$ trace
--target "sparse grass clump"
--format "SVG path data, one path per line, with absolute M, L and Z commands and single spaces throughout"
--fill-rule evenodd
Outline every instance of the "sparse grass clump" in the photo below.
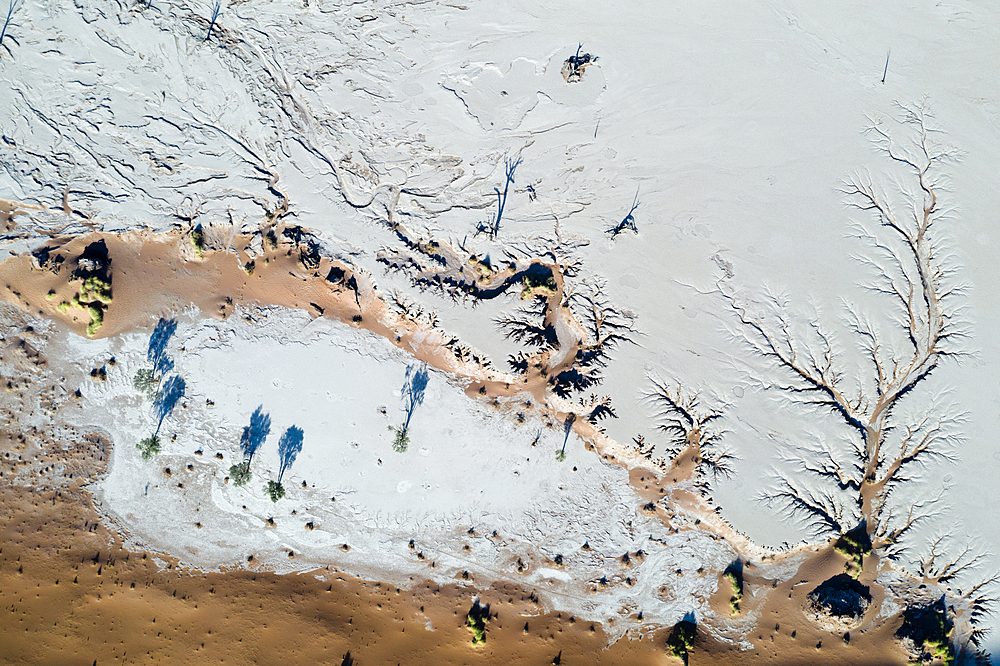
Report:
M 247 484 L 252 478 L 252 474 L 249 461 L 245 461 L 241 463 L 232 465 L 229 469 L 229 474 L 234 486 L 241 487 Z M 284 494 L 283 489 L 280 494 Z
M 141 453 L 143 460 L 149 460 L 154 456 L 161 452 L 161 444 L 160 439 L 157 434 L 154 433 L 147 438 L 143 439 L 137 446 Z
M 268 481 L 265 490 L 272 502 L 276 502 L 285 496 L 285 490 L 280 482 L 272 481 Z

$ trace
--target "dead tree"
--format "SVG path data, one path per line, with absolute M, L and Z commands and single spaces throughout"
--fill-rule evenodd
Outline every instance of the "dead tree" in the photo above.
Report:
M 617 236 L 626 230 L 629 230 L 638 235 L 638 230 L 633 215 L 639 206 L 638 193 L 638 188 L 631 208 L 621 222 L 610 228 L 605 233 L 609 234 L 611 240 L 615 240 Z
M 843 191 L 851 208 L 871 214 L 870 221 L 857 224 L 858 236 L 871 247 L 861 260 L 875 275 L 864 287 L 890 304 L 888 320 L 875 324 L 848 306 L 845 331 L 865 360 L 858 369 L 845 362 L 835 335 L 816 318 L 804 324 L 789 315 L 782 298 L 770 294 L 763 314 L 742 301 L 723 281 L 719 285 L 739 321 L 738 334 L 757 355 L 781 370 L 786 379 L 777 387 L 792 400 L 830 414 L 848 427 L 849 439 L 844 445 L 814 447 L 802 453 L 801 471 L 829 482 L 820 489 L 787 477 L 767 499 L 809 520 L 818 533 L 839 535 L 863 524 L 877 553 L 892 547 L 898 553 L 900 538 L 921 518 L 927 505 L 901 510 L 890 501 L 895 487 L 913 479 L 911 473 L 935 457 L 949 458 L 961 438 L 955 427 L 962 415 L 940 397 L 914 409 L 914 388 L 925 383 L 943 359 L 963 353 L 959 343 L 964 334 L 957 298 L 963 287 L 955 281 L 941 226 L 949 217 L 938 201 L 942 183 L 939 168 L 956 157 L 955 151 L 938 147 L 927 109 L 922 105 L 902 108 L 901 127 L 911 132 L 911 141 L 900 144 L 882 122 L 873 120 L 868 132 L 881 153 L 909 174 L 911 189 L 901 186 L 898 198 L 890 197 L 866 171 L 846 180 Z
M 2 28 L 0 28 L 0 45 L 2 45 L 3 41 L 7 34 L 7 30 L 16 11 L 21 3 L 21 0 L 8 0 L 8 9 Z
M 514 183 L 514 175 L 517 168 L 523 162 L 520 156 L 515 159 L 505 157 L 505 181 L 502 193 L 498 187 L 493 188 L 498 198 L 498 207 L 497 212 L 493 220 L 489 223 L 481 222 L 477 225 L 476 235 L 484 234 L 492 240 L 495 240 L 499 233 L 502 218 L 505 207 L 510 185 Z
M 212 6 L 212 11 L 210 21 L 205 39 L 205 41 L 209 41 L 213 29 L 221 12 L 221 0 L 215 0 Z

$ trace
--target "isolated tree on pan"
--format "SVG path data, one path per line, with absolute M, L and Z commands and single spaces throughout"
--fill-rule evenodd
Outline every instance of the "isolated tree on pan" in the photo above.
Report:
M 279 440 L 278 447 L 280 464 L 278 477 L 277 481 L 269 481 L 265 490 L 274 503 L 286 494 L 282 484 L 283 475 L 294 462 L 303 445 L 303 429 L 291 425 L 282 435 Z
M 400 426 L 388 426 L 394 434 L 393 450 L 400 453 L 405 452 L 409 444 L 409 427 L 412 416 L 418 406 L 423 402 L 429 377 L 426 367 L 412 365 L 407 368 L 404 384 L 401 390 L 406 418 Z
M 964 353 L 959 343 L 964 336 L 957 299 L 963 287 L 955 282 L 952 260 L 945 251 L 947 212 L 938 200 L 943 186 L 938 169 L 957 157 L 956 151 L 939 147 L 925 105 L 902 107 L 901 127 L 912 134 L 909 143 L 899 143 L 881 121 L 873 121 L 868 131 L 880 151 L 895 165 L 907 171 L 912 182 L 894 198 L 881 189 L 866 171 L 847 180 L 843 189 L 852 208 L 871 214 L 871 221 L 856 224 L 857 235 L 870 246 L 869 252 L 859 258 L 874 274 L 864 288 L 883 299 L 890 315 L 881 324 L 870 320 L 856 307 L 847 306 L 847 331 L 866 361 L 865 370 L 852 368 L 842 359 L 835 334 L 816 317 L 803 327 L 790 318 L 782 298 L 769 294 L 763 315 L 746 304 L 721 281 L 720 285 L 738 320 L 740 335 L 758 355 L 783 371 L 787 380 L 779 387 L 791 400 L 827 413 L 847 425 L 852 434 L 850 441 L 835 445 L 824 441 L 795 453 L 803 473 L 829 482 L 824 488 L 785 477 L 767 500 L 801 515 L 821 534 L 841 535 L 862 524 L 875 550 L 892 557 L 900 551 L 900 539 L 921 517 L 933 498 L 925 498 L 900 509 L 891 500 L 900 483 L 912 480 L 911 472 L 934 457 L 952 459 L 952 448 L 962 440 L 955 429 L 963 415 L 939 396 L 914 409 L 915 387 L 925 384 L 942 360 Z
M 287 470 L 294 462 L 303 445 L 303 430 L 295 426 L 290 426 L 281 437 L 278 444 L 280 463 L 278 482 L 281 482 L 284 474 Z
M 147 360 L 152 363 L 152 368 L 140 368 L 136 373 L 133 379 L 133 387 L 142 393 L 150 400 L 155 402 L 159 393 L 160 383 L 163 379 L 174 367 L 173 361 L 167 354 L 166 347 L 176 331 L 177 325 L 176 320 L 160 318 L 150 338 L 147 351 Z
M 173 375 L 164 382 L 153 404 L 154 413 L 157 419 L 157 423 L 156 434 L 158 434 L 163 422 L 173 411 L 180 400 L 185 394 L 186 384 L 184 379 L 177 375 Z
M 522 163 L 522 159 L 519 155 L 515 160 L 506 156 L 504 160 L 505 168 L 505 181 L 502 193 L 497 186 L 494 189 L 498 199 L 498 206 L 496 214 L 493 220 L 488 223 L 482 222 L 477 226 L 476 235 L 484 234 L 492 240 L 495 240 L 499 233 L 502 218 L 506 204 L 509 191 L 509 186 L 514 183 L 514 177 L 516 169 Z
M 563 462 L 566 457 L 565 451 L 568 441 L 569 435 L 577 418 L 576 414 L 571 412 L 567 416 L 564 422 L 564 441 L 561 448 L 556 451 L 556 457 L 559 462 Z
M 240 447 L 244 455 L 244 460 L 240 463 L 232 465 L 229 470 L 229 474 L 235 486 L 243 486 L 253 478 L 250 469 L 253 456 L 266 439 L 270 431 L 271 420 L 268 414 L 263 413 L 261 404 L 251 415 L 250 424 L 243 429 L 240 442 Z

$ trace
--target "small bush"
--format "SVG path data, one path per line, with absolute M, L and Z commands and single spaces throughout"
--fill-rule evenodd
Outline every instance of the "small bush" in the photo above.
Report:
M 149 460 L 155 455 L 159 454 L 161 451 L 161 445 L 160 438 L 155 433 L 142 440 L 137 446 L 141 453 L 143 460 Z
M 738 615 L 740 611 L 740 603 L 742 600 L 743 594 L 741 577 L 734 568 L 730 568 L 725 571 L 724 576 L 729 582 L 732 588 L 732 595 L 730 599 L 730 604 L 733 615 Z
M 99 302 L 106 305 L 112 303 L 111 283 L 96 276 L 91 276 L 85 279 L 81 288 L 80 297 L 81 302 Z
M 485 643 L 486 633 L 486 624 L 489 620 L 490 615 L 489 606 L 482 606 L 477 600 L 467 614 L 466 625 L 469 630 L 473 635 L 472 641 L 473 645 Z
M 91 320 L 87 327 L 87 335 L 92 337 L 103 324 L 103 311 L 99 305 L 91 303 L 88 308 Z
M 693 647 L 696 633 L 696 625 L 692 622 L 687 620 L 683 620 L 676 624 L 667 640 L 667 645 L 670 649 L 673 656 L 684 661 L 685 665 L 688 661 L 688 654 Z
M 267 485 L 265 489 L 271 501 L 276 503 L 277 501 L 285 496 L 285 490 L 280 482 L 268 481 Z
M 232 465 L 229 469 L 229 474 L 234 486 L 241 487 L 247 484 L 252 478 L 252 473 L 249 466 L 249 461 L 245 461 L 241 463 Z
M 190 238 L 191 242 L 196 254 L 199 258 L 203 256 L 204 250 L 204 233 L 201 228 L 197 228 L 191 231 Z

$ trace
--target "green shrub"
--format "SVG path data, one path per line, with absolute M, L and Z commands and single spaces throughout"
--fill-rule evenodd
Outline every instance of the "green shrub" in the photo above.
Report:
M 88 303 L 99 302 L 106 305 L 112 303 L 111 283 L 96 276 L 90 276 L 84 280 L 80 293 L 79 301 Z
M 733 567 L 725 571 L 723 575 L 730 583 L 732 590 L 732 595 L 730 599 L 730 604 L 733 615 L 738 615 L 740 611 L 740 604 L 743 595 L 742 582 L 737 572 Z
M 855 579 L 859 577 L 863 567 L 864 556 L 872 552 L 872 545 L 865 524 L 864 523 L 840 536 L 834 545 L 834 550 L 848 558 L 845 568 Z
M 191 231 L 190 238 L 191 242 L 198 257 L 202 257 L 204 252 L 204 233 L 201 228 L 197 228 Z
M 483 606 L 477 600 L 468 613 L 466 621 L 466 626 L 473 635 L 472 641 L 473 645 L 485 643 L 486 633 L 486 624 L 489 620 L 489 606 Z
M 87 336 L 93 336 L 103 323 L 103 309 L 98 303 L 90 303 L 87 308 L 89 312 L 91 320 L 87 328 Z
M 670 649 L 673 656 L 683 660 L 685 664 L 688 662 L 688 655 L 691 649 L 693 649 L 696 632 L 696 625 L 692 622 L 687 620 L 683 620 L 676 624 L 667 640 L 667 645 Z

